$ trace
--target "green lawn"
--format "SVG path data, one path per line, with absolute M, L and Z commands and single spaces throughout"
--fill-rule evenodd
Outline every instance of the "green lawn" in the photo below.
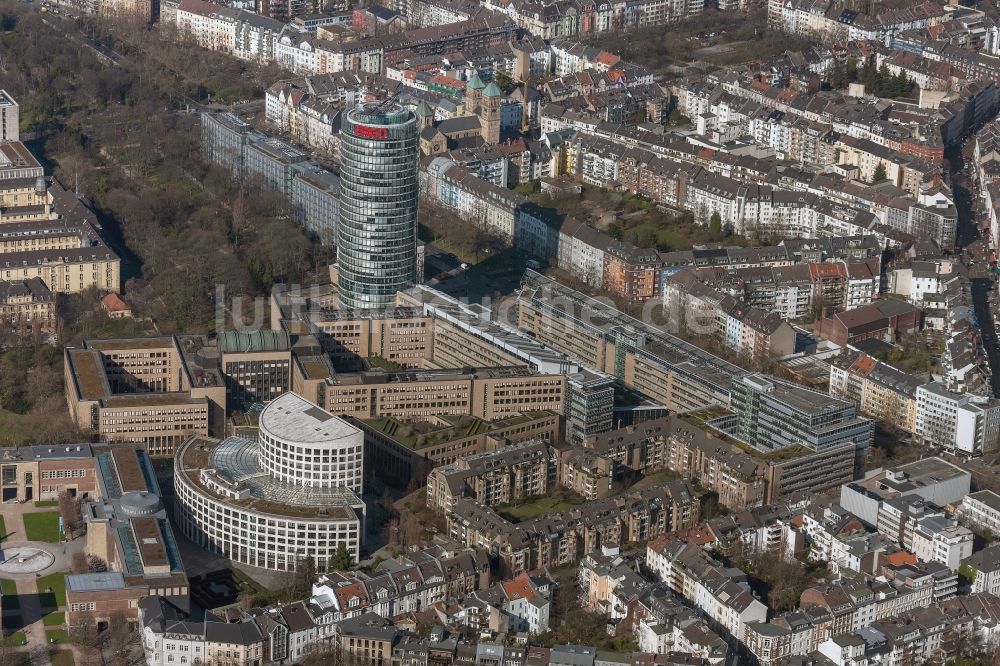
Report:
M 52 650 L 50 653 L 50 659 L 53 666 L 75 666 L 75 660 L 71 650 Z
M 47 643 L 66 644 L 72 642 L 71 638 L 68 632 L 64 630 L 58 629 L 56 630 L 48 629 L 45 631 Z
M 12 610 L 20 608 L 19 599 L 15 581 L 8 579 L 0 579 L 0 592 L 2 592 L 2 597 L 0 597 L 0 604 L 3 610 Z
M 48 508 L 57 507 L 59 504 L 57 500 L 47 500 L 43 501 L 35 501 L 33 505 L 37 508 Z
M 25 527 L 25 538 L 31 541 L 40 541 L 54 543 L 59 542 L 59 513 L 56 511 L 46 512 L 28 513 L 23 515 L 23 519 Z
M 0 542 L 6 539 L 8 535 L 5 524 L 4 517 L 0 515 Z
M 37 589 L 42 598 L 42 607 L 66 606 L 66 594 L 65 573 L 59 573 L 51 574 L 37 579 Z M 46 598 L 50 594 L 55 598 L 53 599 Z M 51 593 L 47 593 L 48 588 L 52 589 Z
M 13 633 L 9 636 L 0 641 L 4 646 L 16 646 L 25 645 L 27 642 L 26 634 L 22 629 Z
M 536 500 L 519 505 L 506 507 L 499 509 L 498 513 L 512 522 L 521 522 L 533 519 L 551 513 L 562 511 L 584 503 L 584 498 L 561 498 L 543 497 Z
M 43 625 L 47 627 L 59 627 L 65 624 L 65 612 L 53 612 L 43 617 Z

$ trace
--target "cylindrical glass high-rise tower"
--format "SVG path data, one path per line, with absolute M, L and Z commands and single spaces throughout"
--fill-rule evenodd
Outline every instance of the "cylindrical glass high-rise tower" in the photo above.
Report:
M 394 305 L 396 292 L 414 285 L 417 278 L 418 131 L 415 115 L 405 107 L 392 103 L 383 107 L 376 103 L 369 103 L 343 114 L 341 130 L 341 181 L 340 218 L 337 231 L 338 281 L 341 308 L 380 308 Z

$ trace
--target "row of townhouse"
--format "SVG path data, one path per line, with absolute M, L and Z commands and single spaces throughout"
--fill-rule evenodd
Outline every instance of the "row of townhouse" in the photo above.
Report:
M 437 601 L 427 597 L 425 588 L 435 586 L 432 563 L 441 560 L 440 550 L 419 552 L 381 569 L 381 574 L 360 582 L 338 575 L 321 575 L 307 600 L 244 611 L 228 609 L 195 617 L 163 597 L 150 596 L 140 600 L 138 614 L 146 662 L 150 665 L 216 663 L 250 666 L 298 662 L 319 652 L 343 663 L 382 664 L 403 663 L 397 651 L 406 640 L 405 632 L 390 620 L 402 606 L 389 600 L 403 596 L 417 599 L 410 606 L 432 616 L 443 625 L 459 631 L 480 636 L 486 631 L 500 639 L 522 632 L 537 635 L 549 629 L 549 609 L 554 583 L 545 571 L 523 574 L 507 582 L 473 587 L 464 586 Z M 413 557 L 420 560 L 420 571 L 409 571 Z M 462 578 L 463 572 L 447 570 L 451 579 Z M 454 659 L 458 641 L 452 642 L 451 651 Z M 483 569 L 483 582 L 488 577 L 487 569 Z
M 282 22 L 254 13 L 213 4 L 200 0 L 181 0 L 176 10 L 176 27 L 183 36 L 191 38 L 201 47 L 226 53 L 242 59 L 260 62 L 270 62 L 274 60 L 275 43 L 284 26 Z
M 747 649 L 760 666 L 777 666 L 801 654 L 831 664 L 850 664 L 861 663 L 883 666 L 908 663 L 934 663 L 954 656 L 959 652 L 957 642 L 966 631 L 971 631 L 977 622 L 968 614 L 953 615 L 943 607 L 920 608 L 872 622 L 854 631 L 836 634 L 825 631 L 823 625 L 813 624 L 811 615 L 820 609 L 812 608 L 783 616 L 770 623 L 753 625 L 748 637 Z
M 471 19 L 480 14 L 484 9 L 479 3 L 472 0 L 398 0 L 386 4 L 400 12 L 411 26 L 418 27 L 426 27 L 444 25 Z
M 624 29 L 635 29 L 669 24 L 701 13 L 705 7 L 705 0 L 563 0 L 556 2 L 538 3 L 527 0 L 488 0 L 482 5 L 490 11 L 507 16 L 521 28 L 543 39 L 570 38 L 578 36 Z M 723 9 L 737 9 L 741 3 L 729 0 L 719 5 Z
M 847 348 L 830 362 L 829 391 L 831 395 L 854 402 L 862 413 L 882 421 L 946 451 L 964 455 L 981 455 L 1000 449 L 1000 402 L 972 393 L 960 393 L 949 390 L 938 381 L 929 382 L 898 370 L 854 348 Z
M 663 289 L 665 304 L 671 288 L 682 296 L 688 285 L 699 284 L 746 302 L 749 306 L 779 315 L 782 319 L 791 320 L 808 316 L 816 303 L 834 309 L 849 309 L 871 304 L 880 292 L 879 257 L 870 257 L 862 261 L 835 260 L 818 263 L 799 263 L 792 265 L 743 267 L 739 268 L 713 267 L 694 269 L 681 269 L 665 281 Z
M 635 562 L 627 560 L 617 548 L 605 548 L 588 554 L 580 563 L 578 573 L 581 606 L 608 618 L 616 636 L 633 636 L 639 650 L 649 654 L 683 653 L 691 658 L 701 659 L 703 666 L 717 666 L 725 663 L 729 650 L 727 643 L 701 618 L 661 583 L 651 582 L 637 572 Z
M 700 504 L 690 485 L 684 481 L 672 481 L 639 490 L 630 491 L 620 496 L 598 499 L 576 507 L 516 524 L 511 523 L 489 508 L 469 498 L 458 499 L 447 514 L 448 536 L 457 542 L 489 554 L 498 569 L 506 575 L 514 575 L 542 567 L 575 564 L 588 553 L 603 545 L 614 546 L 637 541 L 644 541 L 692 526 L 698 522 Z
M 875 192 L 832 191 L 832 185 L 844 182 L 837 179 L 816 178 L 808 191 L 795 191 L 750 184 L 704 171 L 695 173 L 686 183 L 686 207 L 694 214 L 696 223 L 707 224 L 713 214 L 718 213 L 724 225 L 743 235 L 765 234 L 783 237 L 807 237 L 850 236 L 873 234 L 880 237 L 886 246 L 898 246 L 915 237 L 931 238 L 942 248 L 954 246 L 957 215 L 952 197 L 939 185 L 922 187 L 918 198 L 914 199 L 900 192 L 900 196 L 874 207 L 866 202 L 880 199 Z
M 985 126 L 976 136 L 974 147 L 974 161 L 984 217 L 989 224 L 989 242 L 994 251 L 1000 246 L 1000 122 L 994 122 Z
M 801 595 L 799 612 L 785 615 L 770 622 L 760 621 L 748 627 L 744 641 L 749 651 L 759 658 L 763 664 L 772 664 L 791 654 L 808 654 L 831 638 L 860 631 L 875 623 L 930 606 L 933 600 L 934 585 L 931 581 L 919 583 L 917 587 L 910 587 L 913 581 L 879 580 L 861 574 L 850 578 L 845 577 L 839 582 L 808 588 Z
M 996 45 L 992 46 L 992 52 L 978 50 L 973 46 L 941 36 L 934 38 L 928 30 L 911 30 L 898 34 L 891 42 L 891 47 L 896 50 L 911 53 L 932 62 L 946 63 L 951 67 L 953 74 L 968 80 L 987 79 L 996 79 L 1000 72 L 1000 58 L 997 58 Z
M 903 234 L 933 238 L 942 248 L 954 245 L 957 214 L 951 194 L 935 176 L 927 181 L 928 163 L 908 156 L 905 161 L 914 165 L 914 170 L 901 169 L 900 183 L 910 189 L 884 183 L 876 187 L 862 185 L 843 176 L 799 173 L 778 162 L 700 150 L 693 146 L 646 133 L 644 138 L 620 127 L 610 127 L 596 121 L 562 140 L 557 158 L 563 173 L 593 185 L 619 188 L 648 197 L 660 204 L 692 210 L 698 222 L 706 223 L 715 211 L 736 231 L 784 236 L 856 235 L 845 230 L 860 227 L 895 241 Z M 555 123 L 551 104 L 543 110 L 542 125 L 556 132 L 573 126 L 564 124 L 565 114 Z M 855 144 L 882 151 L 875 143 L 851 140 Z M 813 196 L 830 201 L 826 207 L 815 206 Z M 865 168 L 872 171 L 874 162 L 864 160 Z M 816 213 L 802 212 L 803 208 L 815 209 Z
M 491 584 L 489 561 L 483 552 L 454 552 L 431 548 L 387 563 L 371 575 L 360 572 L 323 574 L 313 588 L 309 603 L 321 632 L 328 632 L 330 626 L 339 621 L 369 612 L 387 618 L 422 610 L 444 601 L 489 588 Z
M 549 631 L 550 607 L 554 583 L 544 569 L 530 574 L 525 571 L 510 581 L 498 583 L 487 589 L 474 591 L 469 594 L 444 603 L 435 604 L 430 610 L 442 625 L 476 635 L 488 634 L 501 638 L 520 633 L 536 635 Z
M 480 49 L 509 41 L 516 29 L 513 23 L 501 17 L 490 14 L 450 24 L 413 29 L 399 34 L 366 37 L 354 40 L 340 40 L 322 26 L 314 33 L 303 33 L 298 26 L 289 26 L 279 21 L 247 11 L 231 9 L 199 0 L 182 0 L 171 14 L 180 36 L 194 40 L 201 47 L 230 54 L 241 59 L 264 63 L 279 61 L 295 71 L 312 73 L 362 71 L 377 74 L 411 56 Z
M 449 158 L 437 157 L 425 160 L 420 174 L 421 192 L 432 202 L 454 212 L 504 243 L 514 245 L 555 263 L 587 284 L 633 300 L 644 300 L 664 293 L 670 274 L 687 265 L 698 265 L 693 254 L 679 253 L 662 254 L 617 241 L 591 227 L 531 203 L 527 198 L 478 178 Z M 804 316 L 811 308 L 814 295 L 821 296 L 826 304 L 836 307 L 848 307 L 870 303 L 878 287 L 877 257 L 863 262 L 813 264 L 780 272 L 776 282 L 796 283 L 797 294 L 784 301 L 762 285 L 752 294 L 751 305 L 778 311 L 787 319 Z M 780 323 L 770 321 L 765 313 L 757 317 L 736 312 L 731 324 L 721 319 L 722 331 L 734 328 L 734 335 L 719 338 L 734 351 L 761 358 L 770 352 L 777 335 L 781 340 L 774 349 L 789 354 L 787 335 L 781 337 Z M 785 266 L 798 262 L 788 256 L 789 249 L 778 246 L 775 259 L 766 259 L 763 251 L 744 255 L 734 250 L 745 268 L 768 265 Z M 785 307 L 777 308 L 779 301 L 785 302 Z M 864 249 L 860 254 L 871 253 L 872 249 Z
M 691 271 L 681 271 L 667 278 L 663 287 L 663 304 L 669 327 L 683 335 L 710 336 L 720 342 L 722 346 L 751 363 L 763 363 L 772 358 L 795 353 L 796 332 L 778 313 L 757 308 L 728 294 L 724 294 L 700 281 Z
M 875 14 L 860 12 L 840 0 L 768 0 L 768 20 L 770 25 L 790 34 L 819 40 L 824 42 L 866 39 L 882 42 L 889 40 L 896 34 L 909 30 L 925 28 L 943 22 L 946 18 L 942 6 L 930 2 L 898 9 L 885 9 Z
M 996 71 L 962 80 L 931 109 L 917 109 L 899 104 L 853 98 L 835 91 L 804 91 L 735 73 L 698 82 L 681 82 L 672 86 L 678 110 L 696 120 L 700 132 L 719 142 L 747 134 L 785 158 L 823 166 L 840 165 L 869 180 L 879 164 L 884 167 L 891 182 L 915 195 L 919 184 L 940 173 L 939 163 L 945 146 L 955 143 L 994 117 L 997 107 Z
M 619 55 L 569 39 L 556 39 L 551 41 L 550 46 L 553 62 L 553 71 L 557 77 L 561 77 L 591 71 L 605 74 L 617 71 L 622 73 L 620 84 L 626 86 L 649 85 L 654 82 L 653 72 L 644 67 L 624 61 Z
M 737 642 L 745 643 L 750 623 L 767 621 L 768 607 L 755 597 L 748 583 L 746 574 L 739 569 L 725 566 L 706 552 L 700 545 L 671 538 L 662 538 L 649 542 L 646 551 L 646 565 L 653 575 L 669 589 L 689 602 L 710 619 L 711 626 Z

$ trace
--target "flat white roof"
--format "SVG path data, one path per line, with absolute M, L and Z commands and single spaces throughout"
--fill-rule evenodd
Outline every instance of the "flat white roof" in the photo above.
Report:
M 363 433 L 356 427 L 307 400 L 293 392 L 288 392 L 273 401 L 262 410 L 259 422 L 261 429 L 281 440 L 306 444 L 314 444 L 327 442 L 341 444 L 338 440 L 355 437 L 363 440 Z

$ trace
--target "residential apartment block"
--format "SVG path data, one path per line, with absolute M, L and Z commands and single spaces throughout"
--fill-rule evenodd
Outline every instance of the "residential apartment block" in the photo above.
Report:
M 745 642 L 747 638 L 748 624 L 756 622 L 767 622 L 768 606 L 755 598 L 747 583 L 746 574 L 738 569 L 726 568 L 695 544 L 681 542 L 675 539 L 661 538 L 647 544 L 646 557 L 647 565 L 658 579 L 670 589 L 693 604 L 738 641 Z
M 1000 495 L 990 490 L 983 490 L 968 494 L 961 502 L 960 515 L 963 520 L 978 528 L 986 530 L 993 534 L 1000 534 Z
M 647 473 L 666 468 L 719 494 L 719 502 L 730 508 L 751 508 L 824 491 L 854 479 L 855 448 L 850 444 L 819 452 L 802 451 L 795 455 L 769 457 L 739 445 L 691 415 L 681 415 L 657 419 L 588 438 L 584 443 L 584 452 L 569 451 L 563 455 L 561 464 L 565 466 L 575 457 L 589 453 L 583 470 L 575 473 L 602 477 L 606 486 L 619 477 L 624 469 Z
M 427 506 L 439 512 L 448 512 L 459 498 L 468 497 L 486 507 L 523 502 L 532 497 L 546 494 L 551 488 L 556 475 L 556 451 L 545 441 L 530 440 L 501 447 L 496 450 L 462 457 L 455 463 L 434 468 L 427 477 Z
M 503 571 L 514 574 L 540 567 L 574 563 L 601 544 L 612 546 L 632 541 L 647 540 L 697 523 L 699 503 L 686 482 L 674 481 L 668 483 L 628 492 L 619 497 L 595 500 L 577 507 L 513 525 L 487 507 L 467 498 L 458 499 L 447 514 L 448 532 L 450 537 L 467 546 L 495 550 Z
M 944 447 L 948 451 L 968 455 L 978 455 L 996 451 L 1000 446 L 1000 403 L 982 396 L 955 393 L 946 389 L 937 381 L 917 387 L 917 414 L 915 435 L 923 441 Z
M 829 392 L 831 396 L 853 402 L 862 414 L 890 424 L 905 432 L 912 433 L 916 431 L 918 401 L 916 397 L 917 389 L 923 383 L 920 379 L 886 364 L 864 353 L 848 347 L 830 361 Z
M 669 277 L 663 287 L 664 310 L 671 318 L 671 328 L 685 335 L 694 336 L 710 335 L 719 341 L 721 345 L 751 363 L 761 363 L 775 357 L 785 356 L 795 352 L 796 335 L 792 327 L 777 314 L 753 307 L 743 301 L 715 290 L 701 283 L 690 272 L 681 272 Z

